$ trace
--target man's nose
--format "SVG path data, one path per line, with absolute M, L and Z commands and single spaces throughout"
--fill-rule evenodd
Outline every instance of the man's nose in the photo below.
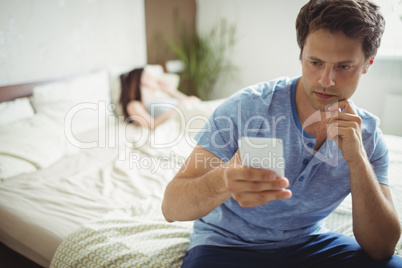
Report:
M 334 72 L 333 68 L 330 66 L 326 66 L 323 70 L 320 77 L 319 81 L 318 81 L 323 88 L 327 88 L 335 86 L 334 75 L 335 75 Z

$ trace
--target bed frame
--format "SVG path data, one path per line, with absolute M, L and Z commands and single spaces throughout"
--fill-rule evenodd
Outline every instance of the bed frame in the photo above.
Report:
M 16 99 L 16 98 L 27 97 L 32 95 L 33 89 L 34 87 L 48 83 L 51 81 L 44 82 L 29 83 L 23 84 L 19 84 L 7 86 L 4 86 L 0 87 L 0 102 L 10 101 Z
M 67 82 L 76 78 L 88 75 L 97 71 L 95 70 L 87 72 L 79 74 L 70 75 L 58 78 L 44 80 L 36 82 L 32 82 L 20 84 L 16 84 L 3 86 L 0 86 L 0 102 L 11 101 L 18 98 L 27 97 L 31 96 L 33 93 L 33 88 L 43 85 L 56 82 Z

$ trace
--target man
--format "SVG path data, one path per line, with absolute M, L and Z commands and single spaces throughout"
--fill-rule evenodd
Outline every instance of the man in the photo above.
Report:
M 296 22 L 297 38 L 301 51 L 302 76 L 291 79 L 283 78 L 249 87 L 235 94 L 218 107 L 203 130 L 196 137 L 198 144 L 181 169 L 167 187 L 162 207 L 166 220 L 171 221 L 196 220 L 188 251 L 183 261 L 183 267 L 402 267 L 402 258 L 393 255 L 401 231 L 387 182 L 388 156 L 377 118 L 365 111 L 358 108 L 349 100 L 357 88 L 361 75 L 367 72 L 374 60 L 384 28 L 384 21 L 377 6 L 366 0 L 311 0 L 301 9 Z M 277 176 L 273 171 L 242 166 L 238 154 L 238 138 L 251 136 L 283 139 L 286 178 Z M 323 219 L 333 211 L 350 192 L 352 196 L 354 238 L 325 230 L 321 224 Z

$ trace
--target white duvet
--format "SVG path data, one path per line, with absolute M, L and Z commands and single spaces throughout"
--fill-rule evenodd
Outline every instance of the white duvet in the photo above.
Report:
M 19 121 L 9 125 L 0 127 L 0 159 L 2 160 L 0 166 L 0 178 L 5 179 L 24 173 L 31 172 L 39 168 L 46 168 L 61 158 L 65 150 L 65 142 L 63 129 L 57 125 L 48 118 L 40 115 L 35 115 L 34 117 Z

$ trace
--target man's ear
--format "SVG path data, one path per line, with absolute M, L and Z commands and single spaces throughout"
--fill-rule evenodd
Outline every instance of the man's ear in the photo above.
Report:
M 366 64 L 365 68 L 364 69 L 363 74 L 366 74 L 370 68 L 371 66 L 374 62 L 374 60 L 376 56 L 376 54 L 370 58 Z

